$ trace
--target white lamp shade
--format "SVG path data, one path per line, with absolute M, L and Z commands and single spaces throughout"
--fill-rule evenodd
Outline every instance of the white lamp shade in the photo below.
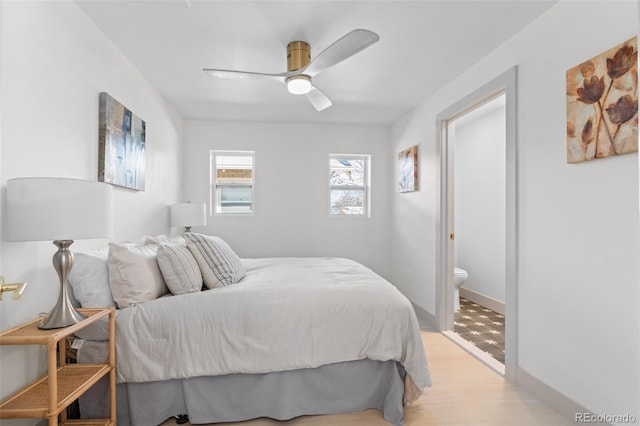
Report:
M 206 225 L 206 203 L 182 203 L 173 205 L 170 208 L 170 225 L 173 227 L 181 227 L 202 226 Z
M 16 178 L 7 181 L 6 196 L 6 237 L 8 241 L 43 241 L 103 238 L 111 236 L 113 225 L 112 187 L 105 183 L 75 179 L 57 178 Z

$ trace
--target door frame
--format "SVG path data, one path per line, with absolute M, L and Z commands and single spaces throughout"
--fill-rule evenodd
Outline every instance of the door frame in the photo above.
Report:
M 504 93 L 506 97 L 506 190 L 505 284 L 505 378 L 515 382 L 518 362 L 517 349 L 517 327 L 518 314 L 517 294 L 518 282 L 517 231 L 518 227 L 517 176 L 517 67 L 513 67 L 449 107 L 436 116 L 436 138 L 437 174 L 439 193 L 436 204 L 436 235 L 438 239 L 436 265 L 436 323 L 440 331 L 452 330 L 454 317 L 453 304 L 454 292 L 452 287 L 454 262 L 453 245 L 449 237 L 453 230 L 453 165 L 452 144 L 448 143 L 449 134 L 448 123 L 453 120 Z

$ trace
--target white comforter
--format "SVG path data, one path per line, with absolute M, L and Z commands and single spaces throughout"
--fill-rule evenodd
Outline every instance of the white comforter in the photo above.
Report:
M 395 360 L 401 363 L 419 390 L 430 385 L 430 378 L 418 324 L 412 305 L 394 286 L 366 267 L 352 260 L 333 258 L 274 258 L 270 259 L 242 259 L 248 273 L 238 284 L 206 291 L 162 298 L 119 311 L 116 325 L 117 374 L 119 382 L 143 382 L 234 373 L 259 373 L 317 367 L 324 364 L 368 358 L 375 360 Z

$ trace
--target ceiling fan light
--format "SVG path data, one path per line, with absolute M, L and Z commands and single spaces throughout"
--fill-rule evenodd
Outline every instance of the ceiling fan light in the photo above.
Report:
M 293 94 L 297 94 L 299 95 L 306 94 L 310 91 L 311 87 L 311 79 L 308 75 L 300 74 L 289 77 L 286 82 L 288 91 Z

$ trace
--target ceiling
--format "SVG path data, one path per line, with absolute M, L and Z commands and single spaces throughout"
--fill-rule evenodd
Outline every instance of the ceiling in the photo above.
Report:
M 367 1 L 353 0 L 331 1 L 284 1 L 126 0 L 75 0 L 80 8 L 117 47 L 186 119 L 297 122 L 390 124 L 515 34 L 552 6 L 557 1 L 528 0 Z M 236 80 L 216 79 L 203 72 L 202 68 L 217 68 L 269 73 L 287 72 L 286 47 L 290 41 L 301 40 L 311 43 L 311 59 L 343 35 L 356 28 L 364 28 L 375 32 L 381 37 L 379 42 L 314 77 L 312 82 L 332 100 L 333 106 L 321 112 L 316 111 L 304 96 L 290 94 L 280 82 L 269 80 Z

